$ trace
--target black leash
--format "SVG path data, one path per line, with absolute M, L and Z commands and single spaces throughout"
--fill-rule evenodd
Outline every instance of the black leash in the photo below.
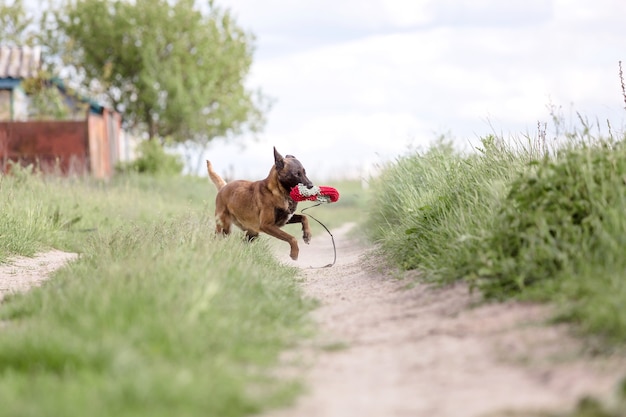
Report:
M 334 256 L 333 262 L 324 266 L 320 267 L 310 267 L 313 268 L 328 268 L 333 266 L 336 262 L 337 256 L 336 247 L 333 234 L 330 231 L 323 223 L 316 218 L 310 214 L 306 215 L 311 218 L 320 224 L 328 233 L 330 235 L 333 246 Z M 313 208 L 321 205 L 323 203 L 319 202 L 317 204 L 307 207 L 301 210 L 301 213 L 311 208 Z

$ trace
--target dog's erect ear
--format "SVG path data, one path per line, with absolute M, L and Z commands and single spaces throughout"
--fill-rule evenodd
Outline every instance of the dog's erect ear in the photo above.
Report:
M 274 151 L 275 165 L 277 170 L 279 171 L 283 169 L 284 167 L 284 160 L 282 156 L 278 152 L 274 146 Z

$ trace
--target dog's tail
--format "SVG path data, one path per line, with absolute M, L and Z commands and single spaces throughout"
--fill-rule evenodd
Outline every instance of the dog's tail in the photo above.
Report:
M 207 167 L 207 171 L 210 178 L 217 188 L 219 190 L 226 185 L 226 181 L 218 174 L 215 172 L 210 161 L 206 160 Z

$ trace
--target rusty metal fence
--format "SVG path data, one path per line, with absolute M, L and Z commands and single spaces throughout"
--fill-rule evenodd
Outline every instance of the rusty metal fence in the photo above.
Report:
M 46 121 L 0 122 L 0 171 L 7 173 L 14 164 L 26 165 L 32 164 L 41 172 L 64 175 L 91 175 L 97 178 L 109 178 L 113 175 L 115 165 L 119 158 L 119 151 L 121 131 L 121 121 L 118 113 L 105 111 L 102 115 L 90 113 L 84 121 Z

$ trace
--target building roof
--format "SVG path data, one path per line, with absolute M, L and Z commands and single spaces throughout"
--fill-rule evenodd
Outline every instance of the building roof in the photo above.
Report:
M 41 48 L 37 46 L 33 47 L 21 46 L 23 47 L 0 45 L 0 79 L 7 78 L 22 79 L 36 76 L 41 66 Z
M 41 66 L 41 48 L 37 46 L 33 47 L 21 46 L 12 46 L 0 45 L 0 89 L 12 89 L 20 85 L 22 79 L 26 78 L 35 77 Z M 88 104 L 91 112 L 101 114 L 105 107 L 94 99 L 71 91 L 61 79 L 57 77 L 52 77 L 47 79 L 48 83 L 58 88 L 61 93 L 68 97 L 72 97 L 81 102 Z
M 102 114 L 105 107 L 96 100 L 84 95 L 71 91 L 61 79 L 57 77 L 53 77 L 49 79 L 50 83 L 58 88 L 61 93 L 69 97 L 74 97 L 80 102 L 88 104 L 92 113 Z

